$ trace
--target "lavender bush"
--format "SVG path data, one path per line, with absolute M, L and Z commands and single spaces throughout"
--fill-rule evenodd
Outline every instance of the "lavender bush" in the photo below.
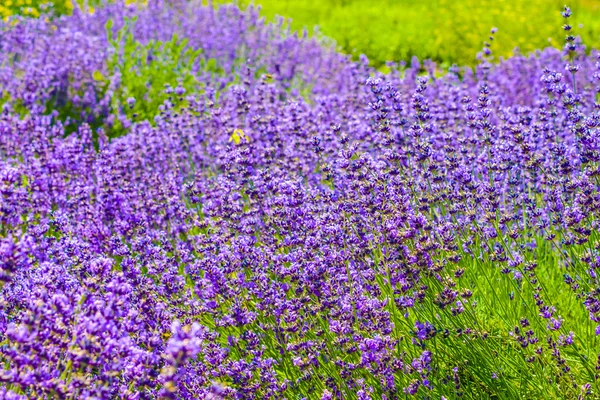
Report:
M 264 24 L 255 9 L 213 8 L 186 2 L 152 2 L 143 9 L 115 4 L 53 20 L 16 18 L 1 26 L 0 77 L 3 111 L 0 120 L 0 361 L 0 397 L 10 399 L 41 398 L 331 399 L 592 398 L 599 397 L 600 268 L 599 65 L 572 33 L 565 8 L 567 39 L 564 51 L 550 49 L 493 63 L 489 44 L 477 70 L 454 68 L 441 74 L 433 63 L 416 61 L 385 75 L 335 52 L 331 45 L 292 34 L 283 24 Z M 110 68 L 116 57 L 125 66 L 125 49 L 108 42 L 133 17 L 131 49 L 164 49 L 175 35 L 188 41 L 174 55 L 195 54 L 181 74 L 162 74 L 173 82 L 148 82 L 148 92 L 164 95 L 158 108 L 134 117 L 136 108 L 149 106 L 138 86 L 153 53 L 140 50 L 129 68 Z M 188 73 L 195 84 L 184 85 Z

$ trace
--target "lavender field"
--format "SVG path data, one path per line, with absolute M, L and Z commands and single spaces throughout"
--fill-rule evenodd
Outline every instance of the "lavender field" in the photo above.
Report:
M 75 8 L 69 16 L 11 17 L 0 25 L 0 399 L 600 399 L 600 52 L 587 48 L 570 24 L 571 10 L 562 10 L 564 50 L 549 48 L 503 60 L 494 58 L 494 28 L 483 48 L 478 66 L 443 69 L 426 60 L 387 64 L 391 72 L 382 74 L 364 56 L 358 61 L 338 52 L 333 43 L 291 31 L 286 23 L 266 23 L 257 9 L 180 0 L 153 1 L 142 7 L 114 2 L 92 10 Z

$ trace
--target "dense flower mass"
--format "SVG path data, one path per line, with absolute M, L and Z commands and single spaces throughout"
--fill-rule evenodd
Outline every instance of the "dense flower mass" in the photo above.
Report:
M 339 54 L 330 45 L 291 33 L 283 24 L 270 25 L 259 19 L 257 9 L 213 8 L 196 3 L 156 1 L 139 8 L 116 4 L 59 18 L 13 19 L 2 25 L 0 36 L 0 85 L 3 107 L 0 123 L 0 397 L 10 399 L 41 398 L 327 399 L 466 398 L 595 398 L 600 395 L 600 277 L 600 136 L 600 68 L 595 50 L 588 54 L 568 25 L 565 51 L 550 49 L 492 64 L 493 45 L 486 46 L 477 70 L 454 68 L 442 74 L 433 63 L 414 61 L 385 75 Z M 155 111 L 142 108 L 156 100 L 133 95 L 131 79 L 154 62 L 174 36 L 187 39 L 185 48 L 197 51 L 185 71 L 161 90 L 162 102 Z M 131 62 L 126 44 L 126 29 L 138 43 L 154 50 Z M 123 68 L 109 69 L 116 56 Z M 165 66 L 177 57 L 169 52 Z

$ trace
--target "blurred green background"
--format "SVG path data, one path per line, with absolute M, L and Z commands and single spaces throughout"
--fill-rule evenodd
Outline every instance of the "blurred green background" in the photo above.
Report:
M 444 64 L 473 65 L 477 63 L 476 54 L 482 49 L 484 40 L 488 40 L 489 32 L 492 27 L 499 28 L 493 47 L 494 55 L 506 57 L 511 55 L 517 46 L 521 52 L 527 52 L 550 45 L 561 46 L 564 42 L 563 22 L 560 13 L 566 0 L 254 0 L 262 6 L 262 12 L 268 19 L 278 15 L 292 18 L 292 28 L 297 29 L 318 25 L 322 33 L 335 39 L 342 50 L 355 56 L 365 53 L 376 67 L 385 64 L 386 60 L 409 60 L 414 55 L 422 59 L 429 58 Z M 580 34 L 587 47 L 597 47 L 600 43 L 600 0 L 576 0 L 568 4 L 573 10 L 571 21 L 576 35 Z M 243 7 L 251 2 L 245 0 L 237 0 Z
M 45 4 L 51 5 L 59 14 L 68 13 L 72 10 L 72 4 L 71 0 L 0 0 L 0 17 L 4 19 L 11 15 L 17 14 L 34 17 L 39 16 L 40 10 Z
M 551 45 L 559 47 L 563 44 L 564 36 L 560 11 L 565 4 L 563 0 L 255 0 L 233 0 L 242 7 L 252 4 L 261 5 L 263 15 L 270 20 L 279 15 L 292 19 L 291 27 L 297 31 L 306 27 L 313 34 L 317 25 L 319 32 L 334 39 L 342 51 L 357 57 L 362 53 L 366 54 L 375 67 L 383 66 L 387 60 L 394 61 L 409 60 L 413 56 L 432 59 L 445 66 L 455 63 L 461 65 L 473 65 L 477 63 L 476 55 L 481 49 L 492 27 L 499 28 L 492 48 L 496 56 L 509 57 L 517 46 L 522 53 Z M 580 35 L 588 48 L 600 46 L 600 0 L 575 0 L 567 4 L 573 9 L 573 16 L 570 21 L 576 35 Z M 18 12 L 36 16 L 37 5 L 44 0 L 0 0 L 0 17 Z M 58 12 L 70 12 L 72 0 L 53 0 Z M 217 0 L 212 3 L 232 2 L 227 0 Z

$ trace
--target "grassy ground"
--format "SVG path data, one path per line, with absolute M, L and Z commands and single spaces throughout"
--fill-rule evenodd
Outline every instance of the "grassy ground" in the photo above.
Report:
M 364 52 L 375 65 L 382 65 L 387 60 L 408 60 L 414 55 L 420 58 L 430 58 L 448 65 L 455 63 L 462 65 L 472 65 L 476 63 L 476 53 L 481 50 L 492 26 L 500 28 L 494 44 L 494 54 L 509 57 L 517 46 L 524 53 L 550 44 L 560 46 L 564 41 L 560 11 L 565 4 L 564 0 L 427 0 L 253 0 L 262 6 L 264 15 L 268 18 L 280 15 L 292 18 L 292 26 L 295 30 L 318 25 L 322 33 L 335 39 L 342 50 L 356 56 Z M 575 34 L 580 34 L 587 46 L 598 46 L 600 42 L 600 2 L 591 0 L 577 0 L 568 2 L 573 10 Z M 250 4 L 249 0 L 237 0 L 243 6 Z

